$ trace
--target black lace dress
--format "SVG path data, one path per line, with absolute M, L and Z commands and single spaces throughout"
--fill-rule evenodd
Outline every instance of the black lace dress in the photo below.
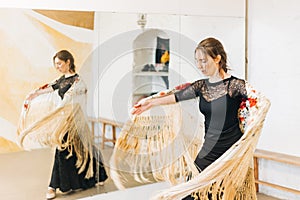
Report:
M 247 97 L 246 94 L 247 94 L 244 80 L 232 76 L 216 83 L 210 83 L 207 78 L 196 81 L 186 88 L 175 93 L 176 102 L 198 97 L 200 98 L 199 105 L 200 112 L 204 115 L 205 122 L 205 131 L 203 147 L 202 147 L 195 160 L 195 164 L 199 167 L 199 171 L 203 170 L 217 159 L 231 147 L 243 135 L 239 127 L 238 110 L 240 106 L 242 99 Z
M 95 186 L 96 183 L 104 181 L 108 178 L 105 169 L 101 160 L 100 156 L 94 156 L 93 161 L 94 177 L 87 179 L 85 177 L 87 170 L 84 170 L 82 173 L 78 174 L 78 170 L 75 165 L 77 160 L 76 154 L 74 154 L 70 157 L 68 159 L 66 158 L 69 153 L 67 149 L 61 151 L 57 149 L 55 151 L 55 156 L 50 183 L 49 186 L 56 189 L 59 188 L 61 192 L 66 192 L 72 190 L 83 189 L 87 189 Z M 54 90 L 58 90 L 59 96 L 63 99 L 65 94 L 72 85 L 77 78 L 79 78 L 78 74 L 68 77 L 63 76 L 61 77 L 51 85 Z M 63 139 L 66 139 L 68 133 L 66 133 Z

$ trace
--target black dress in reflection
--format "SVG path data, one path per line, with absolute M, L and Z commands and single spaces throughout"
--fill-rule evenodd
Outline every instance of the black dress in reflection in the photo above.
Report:
M 239 127 L 238 110 L 240 106 L 242 99 L 247 97 L 246 94 L 245 81 L 232 76 L 219 82 L 211 83 L 207 79 L 203 79 L 196 81 L 186 88 L 175 93 L 176 102 L 198 97 L 200 98 L 199 105 L 200 112 L 204 115 L 205 122 L 205 131 L 203 147 L 202 147 L 195 160 L 195 164 L 199 167 L 199 171 L 203 170 L 217 159 L 231 147 L 243 135 Z
M 68 149 L 62 150 L 55 149 L 55 156 L 53 168 L 50 182 L 49 187 L 55 188 L 59 188 L 61 192 L 66 192 L 72 190 L 83 189 L 87 189 L 95 186 L 96 183 L 104 181 L 108 178 L 105 169 L 101 160 L 100 154 L 94 155 L 93 160 L 93 164 L 94 176 L 88 179 L 85 178 L 87 170 L 86 168 L 82 173 L 78 174 L 78 169 L 76 166 L 77 157 L 75 153 L 70 157 L 66 158 L 69 154 Z M 55 83 L 51 85 L 54 90 L 58 90 L 59 96 L 63 99 L 65 94 L 70 88 L 76 79 L 79 77 L 77 73 L 74 75 L 66 78 L 65 76 L 60 77 Z M 68 134 L 67 132 L 64 137 L 65 141 L 67 138 Z M 90 165 L 88 162 L 86 166 Z

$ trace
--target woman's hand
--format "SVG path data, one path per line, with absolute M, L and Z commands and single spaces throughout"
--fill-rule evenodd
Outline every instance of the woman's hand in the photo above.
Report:
M 176 103 L 175 95 L 174 94 L 170 94 L 160 93 L 159 94 L 155 96 L 151 96 L 143 99 L 138 102 L 138 103 L 134 105 L 131 111 L 132 114 L 136 114 L 138 115 L 151 108 L 154 106 L 164 105 L 169 104 Z
M 136 104 L 134 105 L 131 111 L 131 114 L 134 114 L 132 115 L 136 114 L 138 115 L 151 108 L 153 105 L 152 100 L 154 99 L 149 98 L 145 98 L 141 100 Z

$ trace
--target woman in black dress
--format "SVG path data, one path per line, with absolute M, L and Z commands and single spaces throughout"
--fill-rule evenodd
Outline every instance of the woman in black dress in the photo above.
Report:
M 89 164 L 91 160 L 87 161 L 86 167 L 83 171 L 79 171 L 79 167 L 76 167 L 76 163 L 78 159 L 75 152 L 70 157 L 69 150 L 75 148 L 66 148 L 62 149 L 56 148 L 55 152 L 55 156 L 53 168 L 50 182 L 46 196 L 47 199 L 52 199 L 56 197 L 56 189 L 58 189 L 62 192 L 68 192 L 77 190 L 82 189 L 87 189 L 93 187 L 98 183 L 102 184 L 108 178 L 104 167 L 99 157 L 100 153 L 96 154 L 95 153 L 96 148 L 94 148 L 94 156 L 89 159 L 93 159 L 93 176 L 88 178 L 86 176 Z M 74 59 L 71 53 L 65 50 L 61 51 L 57 52 L 53 58 L 53 60 L 55 67 L 59 72 L 63 74 L 59 79 L 50 84 L 47 84 L 30 94 L 27 98 L 28 102 L 29 101 L 41 94 L 49 93 L 57 90 L 62 102 L 66 100 L 65 95 L 69 90 L 69 93 L 73 85 L 74 84 L 80 81 L 82 82 L 79 75 L 76 73 L 75 68 Z M 68 132 L 63 136 L 63 140 L 62 144 L 68 140 Z M 86 93 L 86 88 L 84 88 L 83 92 Z M 73 95 L 78 95 L 76 94 L 70 94 Z
M 195 160 L 195 164 L 200 172 L 216 160 L 231 147 L 234 143 L 240 139 L 243 134 L 239 126 L 238 110 L 243 99 L 247 95 L 245 81 L 233 76 L 228 73 L 227 56 L 225 51 L 221 42 L 214 38 L 207 38 L 200 42 L 195 51 L 195 58 L 197 66 L 207 78 L 198 80 L 183 89 L 165 97 L 142 100 L 134 106 L 132 114 L 140 114 L 145 111 L 156 105 L 169 104 L 198 97 L 199 97 L 199 110 L 204 115 L 205 121 L 204 123 L 205 129 L 204 143 Z M 184 199 L 193 199 L 190 195 Z

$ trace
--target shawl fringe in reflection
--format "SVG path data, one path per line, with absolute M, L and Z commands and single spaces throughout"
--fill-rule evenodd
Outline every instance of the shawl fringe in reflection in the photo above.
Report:
M 17 132 L 19 145 L 27 150 L 44 147 L 56 147 L 60 150 L 68 149 L 69 153 L 68 157 L 75 153 L 77 157 L 76 167 L 79 169 L 78 173 L 82 172 L 87 168 L 86 178 L 89 178 L 93 176 L 93 156 L 95 149 L 93 145 L 93 137 L 89 128 L 85 112 L 86 100 L 86 94 L 87 90 L 84 83 L 81 79 L 77 79 L 73 84 L 69 90 L 65 94 L 62 101 L 58 95 L 57 90 L 53 92 L 41 95 L 37 97 L 30 102 L 25 102 L 22 110 Z M 68 134 L 67 139 L 63 140 L 66 133 Z

